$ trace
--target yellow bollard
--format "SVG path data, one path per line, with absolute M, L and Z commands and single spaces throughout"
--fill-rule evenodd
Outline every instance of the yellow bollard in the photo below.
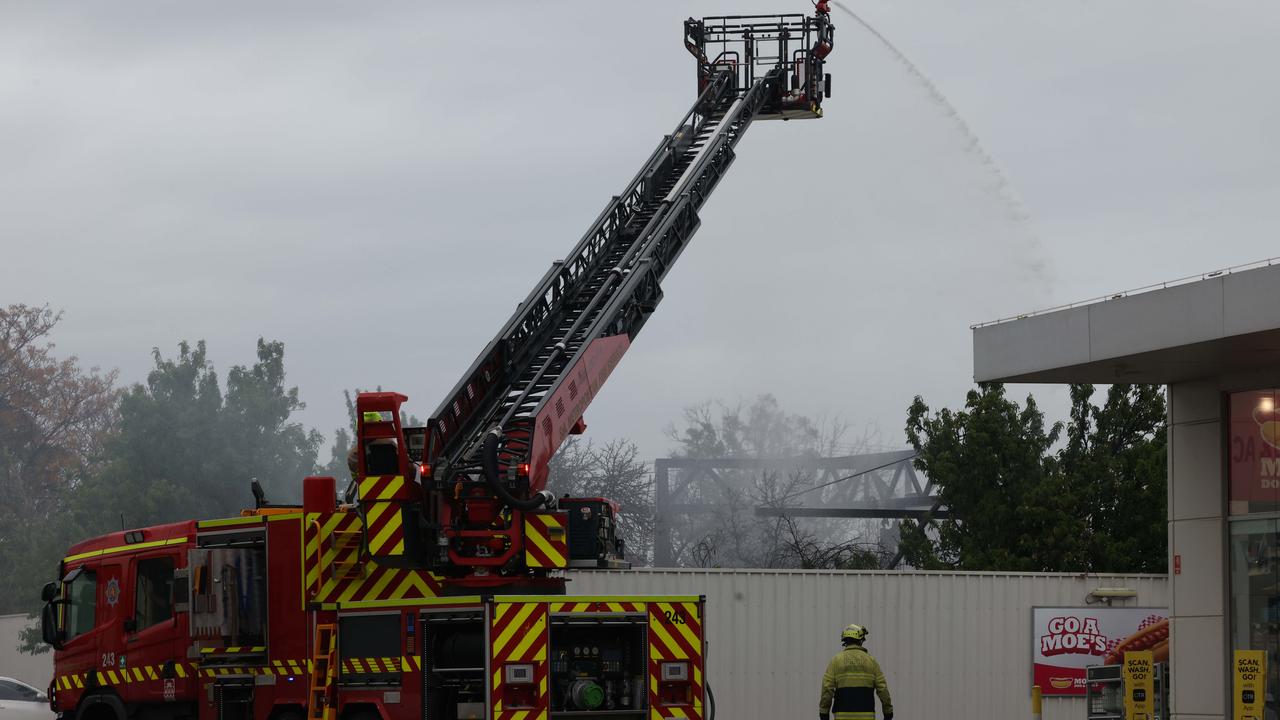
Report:
M 1042 720 L 1042 694 L 1040 686 L 1034 685 L 1032 688 L 1031 698 L 1032 702 L 1032 720 Z

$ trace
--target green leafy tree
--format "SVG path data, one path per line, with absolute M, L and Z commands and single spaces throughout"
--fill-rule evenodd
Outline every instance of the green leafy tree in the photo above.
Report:
M 177 358 L 167 359 L 157 350 L 153 351 L 155 366 L 145 382 L 129 388 L 121 402 L 119 427 L 107 445 L 107 462 L 79 496 L 100 517 L 132 527 L 171 521 L 232 515 L 250 502 L 249 480 L 258 479 L 272 502 L 297 501 L 302 478 L 315 471 L 321 434 L 290 420 L 292 413 L 305 407 L 296 387 L 285 387 L 283 343 L 258 340 L 256 362 L 251 366 L 234 366 L 229 372 L 225 394 L 202 341 L 193 346 L 181 342 Z
M 1059 455 L 1069 494 L 1082 501 L 1081 507 L 1088 508 L 1088 524 L 1086 570 L 1113 572 L 1165 572 L 1167 568 L 1166 485 L 1167 467 L 1166 407 L 1163 387 L 1151 385 L 1112 385 L 1101 408 L 1093 404 L 1094 386 L 1084 384 L 1071 386 L 1072 410 L 1067 429 L 1067 443 Z
M 910 409 L 906 429 L 908 440 L 918 454 L 915 465 L 932 479 L 952 517 L 937 524 L 937 540 L 932 542 L 918 524 L 903 522 L 903 556 L 913 566 L 925 568 L 959 568 L 975 570 L 1043 571 L 1078 566 L 1082 559 L 1078 538 L 1085 525 L 1068 498 L 1061 497 L 1057 464 L 1050 452 L 1061 431 L 1061 423 L 1046 428 L 1043 415 L 1029 395 L 1024 408 L 1006 397 L 1003 385 L 987 383 L 968 393 L 964 410 L 934 412 L 917 396 Z
M 930 477 L 950 513 L 949 519 L 928 524 L 903 522 L 902 547 L 906 561 L 917 568 L 983 570 L 1103 572 L 1162 571 L 1164 567 L 1164 466 L 1165 442 L 1163 394 L 1157 386 L 1113 386 L 1103 407 L 1092 405 L 1092 386 L 1072 386 L 1071 422 L 1045 426 L 1044 416 L 1029 395 L 1024 407 L 1007 398 L 1001 384 L 983 384 L 968 393 L 964 409 L 932 412 L 919 396 L 911 406 L 906 428 L 907 438 L 919 455 L 915 465 Z M 1066 446 L 1057 447 L 1065 427 Z

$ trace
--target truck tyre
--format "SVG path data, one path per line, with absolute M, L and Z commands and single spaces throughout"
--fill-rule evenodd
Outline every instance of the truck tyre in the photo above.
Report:
M 124 705 L 117 695 L 111 693 L 97 693 L 83 697 L 75 712 L 75 720 L 126 720 L 127 715 Z

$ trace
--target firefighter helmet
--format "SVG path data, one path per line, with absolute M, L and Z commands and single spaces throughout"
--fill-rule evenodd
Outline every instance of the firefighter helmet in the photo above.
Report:
M 864 642 L 868 635 L 868 631 L 865 627 L 855 624 L 851 624 L 845 627 L 841 635 L 841 639 L 843 643 L 855 642 L 860 643 Z

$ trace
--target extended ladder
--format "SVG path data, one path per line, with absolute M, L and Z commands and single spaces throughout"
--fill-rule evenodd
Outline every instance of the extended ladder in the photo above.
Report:
M 566 260 L 555 264 L 430 420 L 425 461 L 449 470 L 449 475 L 480 472 L 480 445 L 490 428 L 501 428 L 500 463 L 504 468 L 529 463 L 535 435 L 551 428 L 533 428 L 534 419 L 580 360 L 587 346 L 596 338 L 637 334 L 662 297 L 660 282 L 699 226 L 698 211 L 735 158 L 733 150 L 751 121 L 786 81 L 780 72 L 768 74 L 740 92 L 732 72 L 718 72 L 672 134 L 665 138 L 621 196 L 615 197 Z M 537 437 L 538 444 L 558 448 L 564 437 Z

